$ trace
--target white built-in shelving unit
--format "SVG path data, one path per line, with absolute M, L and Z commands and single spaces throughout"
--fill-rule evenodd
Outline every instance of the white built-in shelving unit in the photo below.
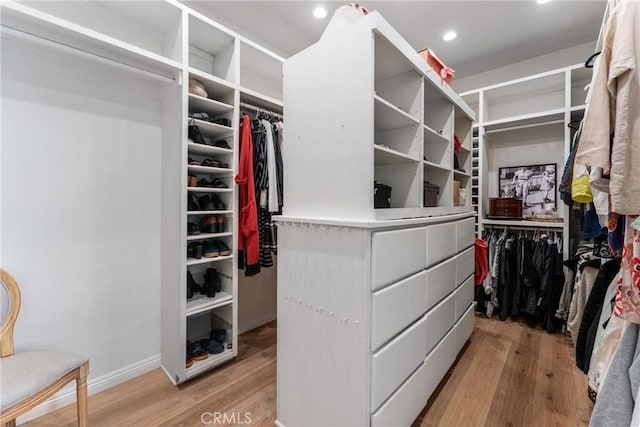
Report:
M 240 118 L 240 102 L 244 101 L 282 113 L 282 58 L 176 1 L 153 1 L 99 1 L 1 2 L 3 40 L 42 44 L 88 60 L 100 62 L 150 80 L 162 104 L 161 182 L 162 194 L 161 210 L 162 316 L 162 367 L 174 383 L 181 383 L 237 356 L 238 311 L 237 272 L 237 194 L 233 180 L 238 159 L 238 125 Z M 186 368 L 186 342 L 208 337 L 212 329 L 225 329 L 227 333 L 224 351 Z M 221 291 L 211 298 L 198 294 L 187 301 L 186 281 L 187 270 L 201 285 L 206 268 L 215 268 L 221 276 Z M 222 241 L 233 250 L 231 255 L 197 259 L 187 258 L 187 244 L 196 241 L 203 242 L 214 239 Z M 222 232 L 187 236 L 187 222 L 197 223 L 205 215 L 218 215 L 225 218 L 226 229 Z M 206 211 L 187 211 L 188 192 L 198 195 L 216 195 L 226 205 L 225 209 Z M 187 139 L 189 123 L 197 125 L 204 136 L 214 141 L 225 140 L 230 149 L 192 143 Z M 188 174 L 209 180 L 219 178 L 228 188 L 187 187 Z M 229 118 L 232 127 L 188 118 L 189 112 L 206 112 L 213 118 Z M 188 165 L 188 158 L 199 160 L 212 158 L 228 164 L 229 168 L 209 167 Z M 189 93 L 188 81 L 191 77 L 205 84 L 208 98 Z
M 473 199 L 478 208 L 479 234 L 488 226 L 528 227 L 563 231 L 565 257 L 570 253 L 569 228 L 569 211 L 559 197 L 558 187 L 572 142 L 573 132 L 568 126 L 569 122 L 581 119 L 584 114 L 586 93 L 584 89 L 591 79 L 591 70 L 579 64 L 489 86 L 461 94 L 462 98 L 470 105 L 477 117 L 477 123 L 474 127 L 477 131 L 477 153 L 474 145 L 472 171 L 478 175 L 477 186 L 477 196 Z M 489 198 L 499 197 L 498 178 L 498 168 L 504 167 L 534 165 L 556 163 L 556 185 L 554 189 L 557 211 L 563 222 L 557 223 L 516 220 L 501 220 L 489 219 Z

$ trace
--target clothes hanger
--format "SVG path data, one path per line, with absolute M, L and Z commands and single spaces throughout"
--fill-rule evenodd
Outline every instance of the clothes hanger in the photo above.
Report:
M 595 60 L 601 53 L 601 51 L 598 51 L 590 56 L 585 62 L 584 66 L 586 67 L 584 68 L 593 68 L 594 66 Z
M 568 123 L 568 127 L 574 130 L 579 130 L 579 125 L 581 121 L 582 120 L 573 120 Z M 573 125 L 575 124 L 578 124 L 578 126 Z

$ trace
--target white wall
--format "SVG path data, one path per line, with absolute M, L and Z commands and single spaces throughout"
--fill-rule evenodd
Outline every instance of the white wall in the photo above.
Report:
M 482 73 L 459 79 L 454 79 L 454 87 L 459 93 L 506 81 L 567 66 L 585 62 L 588 57 L 594 52 L 596 41 L 593 41 L 540 56 L 506 66 L 490 70 Z
M 277 274 L 276 257 L 274 257 L 274 266 L 269 268 L 262 268 L 260 273 L 256 276 L 246 277 L 243 271 L 238 271 L 238 315 L 239 333 L 243 333 L 276 319 L 277 315 Z
M 160 154 L 161 122 L 157 87 L 132 75 L 97 63 L 42 50 L 25 49 L 4 41 L 2 47 L 0 200 L 2 208 L 0 227 L 1 266 L 12 274 L 22 290 L 22 306 L 15 330 L 16 350 L 52 349 L 81 353 L 90 358 L 90 383 L 114 374 L 124 381 L 130 369 L 137 374 L 159 365 L 160 339 Z

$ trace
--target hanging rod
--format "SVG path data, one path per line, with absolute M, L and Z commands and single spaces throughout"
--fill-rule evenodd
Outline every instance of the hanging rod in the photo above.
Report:
M 2 32 L 25 40 L 29 40 L 51 48 L 66 51 L 72 54 L 95 60 L 98 62 L 114 65 L 119 68 L 124 69 L 159 80 L 166 82 L 176 83 L 176 77 L 171 77 L 161 74 L 130 64 L 114 59 L 86 50 L 51 39 L 19 29 L 8 26 L 4 24 L 0 24 L 2 28 Z
M 503 225 L 487 224 L 483 226 L 486 228 L 506 229 L 508 230 L 513 229 L 531 231 L 537 231 L 535 230 L 550 232 L 563 233 L 563 228 L 546 227 L 538 225 L 517 225 L 513 226 L 507 225 Z
M 554 120 L 545 122 L 535 123 L 524 125 L 514 126 L 510 127 L 491 130 L 485 130 L 486 134 L 502 132 L 508 131 L 528 128 L 548 125 L 560 123 L 564 123 L 564 120 Z
M 240 102 L 240 106 L 241 108 L 245 108 L 258 112 L 264 112 L 271 115 L 275 116 L 281 119 L 283 119 L 283 115 L 269 110 L 262 107 L 257 106 L 243 102 Z

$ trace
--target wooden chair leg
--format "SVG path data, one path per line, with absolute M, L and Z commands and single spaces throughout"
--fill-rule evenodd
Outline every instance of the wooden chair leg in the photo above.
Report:
M 87 385 L 88 367 L 88 363 L 86 363 L 80 367 L 79 376 L 77 380 L 77 407 L 78 427 L 88 427 L 88 401 Z

